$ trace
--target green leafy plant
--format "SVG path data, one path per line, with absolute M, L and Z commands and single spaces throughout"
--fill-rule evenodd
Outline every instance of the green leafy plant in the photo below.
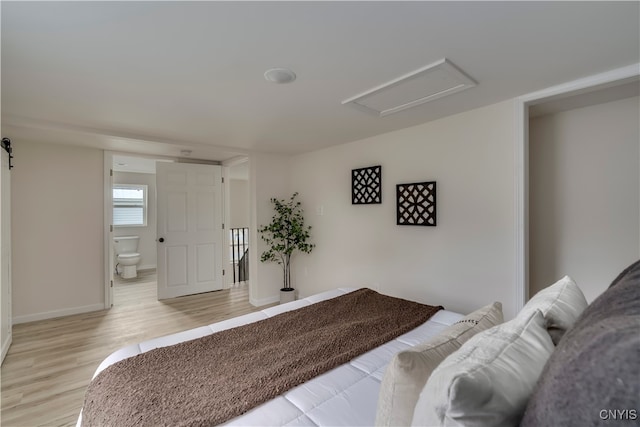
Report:
M 270 247 L 261 254 L 261 262 L 276 262 L 282 266 L 284 277 L 282 290 L 292 290 L 291 281 L 291 258 L 297 250 L 309 254 L 316 245 L 309 243 L 311 226 L 305 226 L 301 202 L 295 200 L 299 193 L 295 192 L 288 201 L 271 198 L 275 212 L 269 225 L 259 227 L 258 231 L 261 235 L 261 239 Z

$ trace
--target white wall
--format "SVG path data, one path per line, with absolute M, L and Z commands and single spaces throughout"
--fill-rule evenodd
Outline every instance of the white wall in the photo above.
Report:
M 242 228 L 249 227 L 250 221 L 250 203 L 249 180 L 230 179 L 230 216 L 231 228 Z
M 249 157 L 251 217 L 250 233 L 252 240 L 249 248 L 250 254 L 250 302 L 257 306 L 268 304 L 279 300 L 279 290 L 283 285 L 283 275 L 281 267 L 274 263 L 263 263 L 259 261 L 260 255 L 266 248 L 257 231 L 259 227 L 269 223 L 274 213 L 270 199 L 274 197 L 283 199 L 291 197 L 290 184 L 290 158 L 285 156 L 261 154 L 255 154 Z
M 138 265 L 138 269 L 149 269 L 156 268 L 157 252 L 156 236 L 157 232 L 156 195 L 156 185 L 155 174 L 124 172 L 120 172 L 114 171 L 113 180 L 114 184 L 136 184 L 148 186 L 147 215 L 147 225 L 139 227 L 114 227 L 114 236 L 136 235 L 140 237 L 138 251 L 141 255 L 141 260 Z
M 14 145 L 15 167 L 11 173 L 13 311 L 15 323 L 102 309 L 104 304 L 103 211 L 104 202 L 103 187 L 103 151 L 95 149 L 21 141 Z
M 634 97 L 622 100 L 540 117 L 530 120 L 530 294 L 534 293 L 567 274 L 575 279 L 589 302 L 597 297 L 623 269 L 640 257 L 640 169 L 639 98 Z
M 312 241 L 318 245 L 311 254 L 298 256 L 294 262 L 295 275 L 294 284 L 304 296 L 339 286 L 369 286 L 387 294 L 408 298 L 466 313 L 494 301 L 502 301 L 507 318 L 515 315 L 514 156 L 514 107 L 511 100 L 414 127 L 292 158 L 291 190 L 300 192 L 307 219 L 312 227 Z M 437 211 L 438 223 L 436 227 L 396 226 L 395 184 L 437 180 Z M 351 169 L 382 164 L 383 203 L 379 205 L 351 205 Z

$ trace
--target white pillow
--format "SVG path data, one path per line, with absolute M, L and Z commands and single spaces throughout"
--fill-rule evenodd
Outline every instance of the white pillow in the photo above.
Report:
M 502 306 L 500 302 L 495 302 L 479 309 L 468 315 L 425 343 L 420 344 L 409 350 L 402 351 L 396 354 L 387 367 L 380 387 L 375 426 L 407 426 L 411 424 L 414 409 L 420 393 L 432 372 L 447 356 L 455 351 L 473 335 L 503 322 Z
M 518 425 L 523 414 L 529 397 L 546 362 L 553 350 L 554 346 L 546 329 L 544 319 L 541 312 L 536 310 L 524 317 L 518 316 L 513 320 L 480 333 L 471 338 L 457 351 L 449 356 L 434 370 L 421 393 L 415 409 L 412 426 L 498 426 L 505 427 Z
M 540 291 L 531 298 L 517 316 L 525 316 L 536 310 L 540 310 L 545 318 L 547 330 L 552 339 L 553 343 L 557 345 L 563 335 L 575 322 L 588 305 L 583 293 L 577 285 L 569 276 L 565 276 L 554 284 Z

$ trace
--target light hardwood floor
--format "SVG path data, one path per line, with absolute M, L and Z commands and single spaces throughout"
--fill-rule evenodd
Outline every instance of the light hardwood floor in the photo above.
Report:
M 85 390 L 95 370 L 101 361 L 114 351 L 124 346 L 153 338 L 212 323 L 258 310 L 248 302 L 248 286 L 244 285 L 225 290 L 156 302 L 156 282 L 119 285 L 114 287 L 114 305 L 112 309 L 48 320 L 15 325 L 13 329 L 13 343 L 1 368 L 1 426 L 48 426 L 75 425 L 83 401 Z

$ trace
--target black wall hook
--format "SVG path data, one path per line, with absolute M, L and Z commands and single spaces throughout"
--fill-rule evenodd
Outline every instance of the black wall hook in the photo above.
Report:
M 2 138 L 1 143 L 3 149 L 8 152 L 9 158 L 9 169 L 13 169 L 12 159 L 14 158 L 12 152 L 11 140 L 10 139 L 5 137 L 6 138 Z

